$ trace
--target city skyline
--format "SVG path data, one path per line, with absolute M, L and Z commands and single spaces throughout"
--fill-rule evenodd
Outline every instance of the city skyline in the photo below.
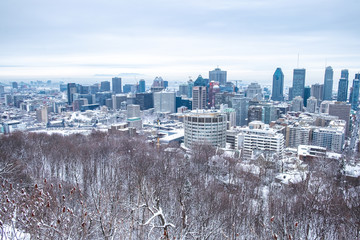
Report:
M 360 46 L 358 39 L 360 34 L 357 30 L 357 10 L 360 6 L 358 1 L 341 2 L 337 1 L 303 1 L 298 3 L 279 0 L 270 2 L 264 1 L 229 1 L 184 1 L 180 2 L 166 1 L 103 2 L 67 1 L 52 3 L 45 1 L 28 2 L 23 0 L 16 3 L 4 1 L 0 3 L 0 28 L 3 34 L 0 40 L 0 81 L 28 79 L 86 79 L 91 82 L 104 80 L 118 76 L 126 81 L 149 80 L 160 75 L 171 82 L 188 80 L 189 75 L 194 79 L 199 75 L 207 76 L 208 71 L 218 67 L 228 72 L 228 80 L 241 80 L 263 84 L 271 80 L 274 69 L 281 67 L 284 73 L 284 86 L 291 86 L 293 68 L 307 68 L 306 84 L 321 83 L 325 66 L 332 66 L 334 70 L 334 78 L 339 79 L 341 69 L 349 69 L 350 76 L 359 71 Z

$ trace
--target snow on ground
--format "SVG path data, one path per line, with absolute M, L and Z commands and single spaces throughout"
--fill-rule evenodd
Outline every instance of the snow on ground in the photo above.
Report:
M 22 232 L 23 231 L 17 230 L 17 229 L 7 225 L 4 225 L 0 227 L 0 238 L 3 240 L 10 240 L 19 239 L 26 240 L 30 240 L 31 238 L 30 234 Z
M 355 177 L 355 178 L 360 177 L 360 164 L 352 165 L 346 164 L 348 165 L 345 165 L 344 173 L 346 176 Z
M 276 175 L 275 179 L 280 182 L 287 185 L 290 184 L 294 184 L 302 182 L 304 180 L 305 180 L 307 172 L 303 172 L 293 171 L 295 172 L 280 173 Z

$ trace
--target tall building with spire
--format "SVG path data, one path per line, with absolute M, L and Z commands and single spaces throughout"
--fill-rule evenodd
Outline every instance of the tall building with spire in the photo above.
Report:
M 284 75 L 281 69 L 282 68 L 277 68 L 273 75 L 272 95 L 271 98 L 272 100 L 277 101 L 283 101 L 284 99 L 283 88 L 284 90 Z
M 292 96 L 291 94 L 292 99 L 288 99 L 291 100 L 296 97 L 299 96 L 302 98 L 304 97 L 305 79 L 306 70 L 304 69 L 294 69 L 293 74 L 293 81 L 292 92 Z
M 332 100 L 333 81 L 333 70 L 331 66 L 327 66 L 325 70 L 324 83 L 323 100 Z

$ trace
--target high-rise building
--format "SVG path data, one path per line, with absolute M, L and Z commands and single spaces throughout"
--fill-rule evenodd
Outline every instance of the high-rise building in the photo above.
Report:
M 351 105 L 344 102 L 335 102 L 329 104 L 329 115 L 336 116 L 341 120 L 344 120 L 346 123 L 346 135 L 348 136 L 350 132 L 349 131 Z
M 310 140 L 311 128 L 308 126 L 300 126 L 297 122 L 296 124 L 290 125 L 286 127 L 286 146 L 292 148 L 296 148 L 300 145 L 308 145 Z
M 341 152 L 343 149 L 345 138 L 345 126 L 341 127 L 342 126 L 330 126 L 328 127 L 323 127 L 315 128 L 313 131 L 312 137 L 313 141 L 313 145 L 314 145 L 326 148 L 328 150 L 336 152 Z M 341 121 L 343 120 L 339 120 L 337 121 Z
M 112 89 L 113 93 L 117 94 L 122 92 L 122 79 L 118 77 L 114 77 L 113 79 L 112 77 Z
M 292 111 L 298 112 L 302 112 L 303 110 L 303 98 L 299 96 L 296 96 L 292 101 Z
M 192 98 L 192 91 L 194 86 L 194 82 L 190 79 L 188 82 L 188 95 L 187 93 L 188 98 Z
M 112 102 L 113 106 L 112 107 L 114 110 L 119 109 L 121 109 L 121 103 L 126 102 L 127 100 L 127 96 L 124 94 L 115 94 L 113 95 L 112 96 Z
M 358 74 L 358 79 L 357 77 L 356 79 L 357 75 L 355 75 L 355 79 L 353 80 L 353 84 L 351 89 L 350 100 L 351 105 L 352 109 L 356 111 L 358 110 L 359 101 L 359 97 L 360 83 L 359 76 Z
M 215 94 L 220 92 L 220 90 L 219 83 L 214 81 L 211 81 L 209 85 L 209 107 L 215 107 Z
M 337 101 L 346 102 L 347 100 L 348 84 L 348 80 L 344 78 L 340 78 L 339 81 L 338 86 Z
M 251 98 L 249 99 L 254 99 L 254 97 L 257 101 L 261 101 L 263 98 L 262 90 L 261 86 L 257 83 L 251 83 L 246 90 L 246 97 Z
M 331 66 L 327 66 L 329 67 L 326 67 L 324 79 L 324 87 L 323 96 L 323 100 L 332 100 L 332 96 L 333 82 L 333 70 Z
M 140 110 L 146 110 L 154 107 L 153 102 L 153 93 L 151 92 L 147 93 L 137 93 L 135 99 L 135 103 L 139 105 L 140 105 Z
M 311 97 L 307 99 L 307 102 L 306 111 L 310 113 L 315 113 L 317 108 L 317 99 L 315 97 L 311 96 Z
M 274 121 L 278 119 L 278 113 L 276 108 L 273 104 L 269 103 L 265 104 L 264 104 L 262 108 L 262 122 L 266 124 L 270 124 L 271 121 Z
M 17 89 L 18 87 L 18 83 L 16 82 L 12 82 L 12 88 L 13 88 Z
M 176 111 L 176 96 L 175 92 L 166 92 L 165 90 L 163 91 L 154 93 L 154 108 L 155 112 L 166 112 L 175 113 Z
M 258 152 L 273 154 L 277 154 L 280 158 L 283 156 L 284 148 L 284 135 L 280 133 L 277 133 L 274 129 L 270 128 L 265 124 L 259 121 L 249 123 L 249 127 L 243 128 L 238 136 L 238 147 L 243 149 L 243 155 L 245 159 L 250 159 Z
M 343 69 L 341 72 L 341 78 L 344 78 L 348 80 L 348 78 L 349 74 L 348 69 Z
M 0 85 L 0 95 L 5 92 L 4 90 L 4 86 L 2 85 Z
M 187 96 L 188 94 L 188 84 L 180 84 L 179 87 L 179 96 L 183 96 L 183 95 Z
M 248 123 L 250 123 L 254 121 L 262 121 L 262 113 L 263 109 L 262 106 L 259 106 L 253 105 L 248 107 Z
M 281 69 L 282 68 L 277 68 L 273 75 L 272 95 L 271 98 L 274 101 L 283 101 L 284 99 L 283 88 L 284 90 L 284 75 Z
M 233 97 L 232 98 L 232 108 L 235 109 L 236 115 L 236 125 L 239 126 L 246 126 L 248 123 L 247 119 L 248 117 L 248 113 L 249 99 L 244 97 L 244 95 L 240 94 L 238 94 Z
M 204 86 L 194 86 L 192 96 L 193 94 L 193 100 L 192 107 L 194 110 L 199 109 L 206 109 L 207 105 L 206 104 L 207 95 L 206 92 L 206 87 Z
M 307 104 L 307 100 L 311 95 L 311 88 L 308 86 L 307 85 L 304 89 L 304 100 L 303 98 L 304 102 L 304 105 L 306 108 Z
M 318 101 L 318 105 L 323 99 L 323 84 L 315 84 L 311 86 L 311 96 L 315 97 Z
M 47 123 L 48 121 L 48 109 L 46 105 L 36 110 L 37 121 L 40 122 Z
M 101 83 L 100 90 L 104 92 L 106 91 L 110 91 L 110 82 L 108 81 L 102 81 Z
M 214 69 L 216 70 L 210 71 L 209 72 L 209 79 L 210 83 L 211 81 L 220 82 L 218 83 L 222 86 L 224 86 L 227 80 L 227 72 L 225 71 L 223 71 L 219 68 Z
M 73 94 L 76 93 L 77 93 L 77 87 L 75 83 L 68 83 L 67 86 L 67 92 L 68 104 L 71 105 L 73 101 Z
M 131 105 L 127 105 L 127 118 L 139 118 L 141 117 L 140 112 L 140 105 L 139 105 L 129 104 Z
M 296 97 L 299 96 L 302 98 L 304 97 L 305 79 L 306 71 L 305 69 L 294 69 L 293 74 L 293 78 L 292 95 L 292 99 L 289 100 L 291 100 Z
M 195 144 L 200 143 L 210 144 L 214 146 L 225 147 L 226 143 L 227 114 L 216 111 L 195 110 L 191 112 L 184 115 L 184 143 L 187 148 L 192 148 Z
M 146 89 L 145 80 L 143 79 L 142 78 L 139 82 L 139 92 L 142 93 L 146 91 Z

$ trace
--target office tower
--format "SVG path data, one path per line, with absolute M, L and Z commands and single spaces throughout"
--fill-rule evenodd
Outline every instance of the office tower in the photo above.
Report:
M 251 83 L 248 87 L 245 92 L 246 93 L 246 97 L 251 98 L 249 99 L 254 99 L 254 97 L 257 101 L 261 101 L 263 99 L 262 90 L 261 86 L 257 83 Z
M 224 86 L 227 80 L 227 72 L 225 71 L 223 71 L 219 68 L 214 69 L 216 70 L 210 71 L 209 72 L 209 79 L 210 83 L 211 81 L 220 82 L 218 83 L 222 86 Z
M 244 97 L 244 95 L 240 94 L 236 94 L 232 99 L 232 108 L 235 109 L 236 115 L 236 125 L 239 126 L 245 126 L 249 123 L 247 121 L 248 115 L 249 99 Z
M 100 91 L 99 84 L 93 84 L 95 85 L 91 85 L 90 88 L 90 92 L 91 94 L 95 94 Z
M 139 105 L 129 104 L 131 105 L 127 105 L 127 118 L 135 118 L 133 117 L 139 118 L 141 117 L 140 112 L 140 105 Z
M 207 108 L 206 99 L 207 99 L 206 88 L 205 86 L 194 86 L 193 89 L 193 94 L 192 92 L 193 98 L 193 103 L 192 107 L 194 110 L 199 109 L 205 109 Z
M 308 86 L 307 85 L 304 89 L 304 100 L 303 98 L 304 102 L 304 105 L 306 108 L 307 104 L 307 100 L 311 95 L 311 88 Z
M 238 147 L 243 148 L 243 155 L 245 159 L 249 159 L 253 158 L 256 152 L 267 153 L 273 154 L 274 153 L 278 155 L 281 160 L 284 150 L 284 134 L 278 133 L 273 129 L 261 122 L 258 121 L 256 122 L 249 123 L 249 127 L 243 128 L 238 136 Z
M 293 97 L 292 94 L 293 96 L 292 89 L 294 88 L 290 87 L 289 88 L 288 99 L 289 101 L 294 98 Z
M 122 91 L 122 79 L 118 77 L 114 77 L 113 79 L 112 77 L 112 92 L 116 94 L 121 93 Z
M 351 105 L 352 109 L 356 111 L 358 110 L 359 98 L 360 80 L 355 78 L 353 81 L 353 84 L 351 89 L 350 100 Z M 355 77 L 357 77 L 356 75 Z
M 192 98 L 192 90 L 194 86 L 194 82 L 190 79 L 188 82 L 188 95 L 187 93 L 188 98 Z
M 187 96 L 188 94 L 188 84 L 180 84 L 179 87 L 179 96 L 183 96 L 183 95 Z
M 277 108 L 276 110 L 275 106 L 270 103 L 266 103 L 262 108 L 262 122 L 266 124 L 270 124 L 271 121 L 274 121 L 278 119 Z
M 138 87 L 134 84 L 124 84 L 123 89 L 123 93 L 135 93 L 137 88 Z
M 4 86 L 2 85 L 0 85 L 0 95 L 5 92 L 4 90 Z
M 109 91 L 110 91 L 110 82 L 108 81 L 102 81 L 101 84 L 100 89 L 102 92 Z
M 143 79 L 142 78 L 139 82 L 139 92 L 142 93 L 146 91 L 146 89 L 145 80 Z
M 112 107 L 114 110 L 119 109 L 121 109 L 121 104 L 122 102 L 126 102 L 127 100 L 127 96 L 124 94 L 114 94 L 116 95 L 112 95 L 112 101 L 113 105 Z
M 284 99 L 283 88 L 284 90 L 284 75 L 281 69 L 282 68 L 277 68 L 273 75 L 272 95 L 271 98 L 274 101 L 283 101 Z
M 146 110 L 154 107 L 153 102 L 153 93 L 151 92 L 147 93 L 136 93 L 135 101 L 135 105 L 136 104 L 140 105 L 140 110 Z
M 197 144 L 210 144 L 214 146 L 222 147 L 226 147 L 226 139 L 227 119 L 227 115 L 217 111 L 195 110 L 191 112 L 184 115 L 184 139 L 185 147 L 190 148 L 194 147 Z
M 348 80 L 344 78 L 340 78 L 339 81 L 338 86 L 337 101 L 346 102 L 347 100 L 348 84 Z
M 110 92 L 99 92 L 95 94 L 95 102 L 99 104 L 101 106 L 107 105 L 106 104 L 106 99 L 111 99 L 112 97 L 112 93 Z
M 168 81 L 164 80 L 163 82 L 165 90 L 167 87 L 168 89 Z
M 194 86 L 207 86 L 207 82 L 208 83 L 200 74 L 196 80 L 195 79 Z
M 349 74 L 348 69 L 344 69 L 342 70 L 341 71 L 341 77 L 339 78 L 345 78 L 347 81 L 348 79 Z
M 302 98 L 304 97 L 305 79 L 306 71 L 305 69 L 294 69 L 293 74 L 293 79 L 292 94 L 292 98 L 288 100 L 291 100 L 296 97 L 299 96 Z
M 329 112 L 328 110 L 329 115 L 336 116 L 341 120 L 344 120 L 346 123 L 346 136 L 348 136 L 350 132 L 349 131 L 350 125 L 349 127 L 350 121 L 350 117 L 351 105 L 344 102 L 335 102 L 329 104 Z
M 175 113 L 176 111 L 176 104 L 175 99 L 176 101 L 176 96 L 175 92 L 168 92 L 163 91 L 159 92 L 154 92 L 154 108 L 155 112 L 161 113 L 164 112 Z
M 236 126 L 236 113 L 235 109 L 231 108 L 228 108 L 227 105 L 221 105 L 220 110 L 221 112 L 226 114 L 227 116 L 227 130 L 229 130 L 231 128 Z
M 292 101 L 292 111 L 298 112 L 302 112 L 303 110 L 303 98 L 299 96 L 296 96 Z
M 90 104 L 89 103 L 87 98 L 76 98 L 78 99 L 74 99 L 73 102 L 73 111 L 80 111 L 82 106 Z
M 209 107 L 215 107 L 215 94 L 220 92 L 219 82 L 211 81 L 209 85 Z
M 18 87 L 18 83 L 16 82 L 12 82 L 12 88 L 13 88 L 17 89 Z
M 315 113 L 317 108 L 317 99 L 315 97 L 311 96 L 311 97 L 307 99 L 307 102 L 306 111 L 310 113 Z
M 253 105 L 248 107 L 248 123 L 250 123 L 254 121 L 262 121 L 262 106 L 259 106 Z
M 323 100 L 332 100 L 332 96 L 333 82 L 333 70 L 331 66 L 327 66 L 329 67 L 326 67 L 324 79 L 324 87 L 323 96 Z
M 77 93 L 77 87 L 75 83 L 68 83 L 67 86 L 67 92 L 68 104 L 71 105 L 73 101 L 73 94 L 76 93 Z
M 323 84 L 315 84 L 311 86 L 311 96 L 315 97 L 318 101 L 318 105 L 323 99 Z

